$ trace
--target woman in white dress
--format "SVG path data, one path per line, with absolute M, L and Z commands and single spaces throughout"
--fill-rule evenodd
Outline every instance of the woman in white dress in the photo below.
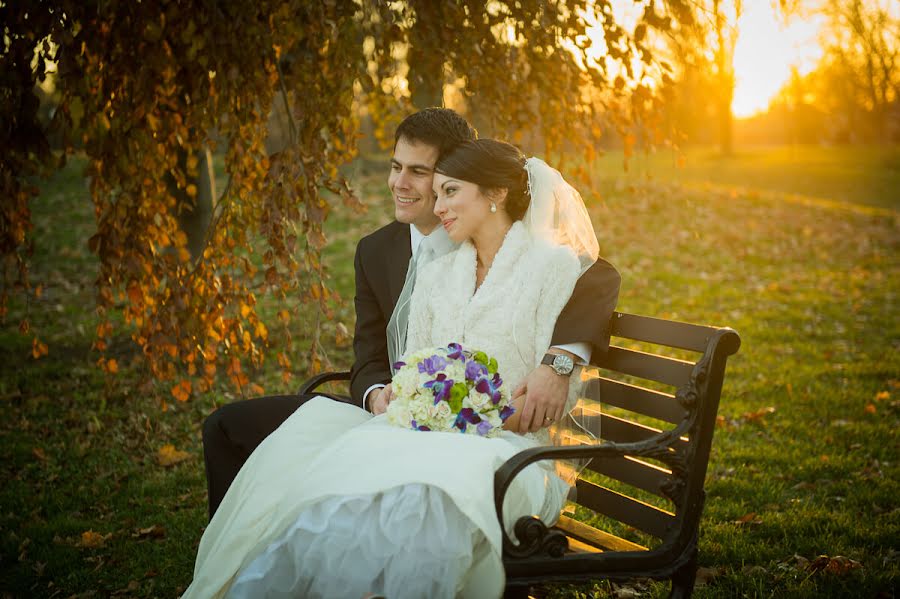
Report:
M 505 430 L 494 438 L 449 433 L 412 431 L 388 424 L 386 415 L 374 416 L 359 408 L 317 397 L 301 407 L 254 451 L 230 488 L 200 542 L 193 581 L 184 597 L 359 597 L 376 592 L 395 599 L 410 597 L 499 597 L 503 594 L 502 536 L 493 501 L 493 474 L 507 459 L 523 449 L 550 442 L 547 431 L 522 435 Z M 496 358 L 505 383 L 511 390 L 538 364 L 550 341 L 556 318 L 568 300 L 579 274 L 597 258 L 596 240 L 580 197 L 555 170 L 504 142 L 485 139 L 464 143 L 438 162 L 434 179 L 435 209 L 449 238 L 461 246 L 419 269 L 411 300 L 406 348 L 414 351 L 458 342 L 467 348 L 481 350 Z M 520 516 L 535 514 L 549 524 L 557 520 L 569 486 L 556 476 L 554 464 L 540 463 L 525 468 L 507 494 L 503 512 L 507 531 Z M 515 414 L 506 424 L 515 427 Z

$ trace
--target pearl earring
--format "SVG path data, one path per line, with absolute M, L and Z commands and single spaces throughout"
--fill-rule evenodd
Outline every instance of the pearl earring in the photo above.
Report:
M 492 201 L 490 203 L 490 211 L 491 213 L 495 213 L 497 212 L 497 208 L 496 204 Z

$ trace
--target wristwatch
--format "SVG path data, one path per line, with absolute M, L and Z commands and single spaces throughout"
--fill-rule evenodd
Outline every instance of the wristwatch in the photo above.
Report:
M 573 360 L 569 356 L 560 354 L 546 353 L 542 359 L 541 364 L 550 366 L 556 374 L 563 376 L 571 375 L 575 365 Z

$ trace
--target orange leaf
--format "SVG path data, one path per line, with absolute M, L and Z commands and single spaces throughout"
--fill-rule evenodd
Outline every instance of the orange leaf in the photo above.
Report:
M 875 405 L 871 403 L 868 403 L 865 407 L 865 411 L 870 414 L 874 414 L 878 411 Z
M 251 394 L 256 395 L 262 396 L 265 392 L 263 387 L 256 383 L 252 383 L 250 386 L 250 390 Z
M 48 346 L 36 338 L 33 338 L 32 351 L 32 355 L 34 359 L 38 359 L 48 354 Z
M 192 390 L 192 386 L 190 380 L 183 380 L 171 388 L 171 394 L 180 402 L 184 402 L 188 400 Z
M 762 421 L 767 415 L 775 412 L 775 408 L 770 406 L 771 407 L 762 408 L 754 412 L 748 412 L 743 415 L 746 420 L 751 421 Z
M 92 530 L 89 530 L 82 533 L 80 541 L 78 542 L 78 546 L 88 548 L 100 548 L 105 546 L 107 540 L 111 538 L 112 534 L 103 535 Z
M 118 372 L 118 367 L 117 360 L 113 359 L 109 359 L 106 364 L 106 369 L 109 373 L 114 374 Z
M 141 290 L 140 285 L 134 282 L 128 286 L 127 290 L 127 294 L 130 301 L 134 306 L 139 307 L 142 305 L 143 294 Z
M 35 457 L 41 461 L 47 461 L 47 457 L 43 449 L 39 447 L 34 447 L 36 448 L 33 448 L 32 452 Z
M 262 322 L 258 322 L 255 327 L 254 333 L 256 337 L 264 341 L 268 338 L 268 332 L 266 326 Z
M 878 392 L 875 396 L 875 401 L 881 401 L 886 400 L 890 398 L 890 392 L 885 390 Z
M 156 458 L 160 466 L 169 467 L 179 463 L 189 458 L 190 454 L 184 451 L 178 450 L 171 444 L 166 444 L 158 450 Z

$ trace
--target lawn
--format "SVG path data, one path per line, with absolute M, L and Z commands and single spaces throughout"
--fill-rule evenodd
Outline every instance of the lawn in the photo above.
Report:
M 737 148 L 733 156 L 726 157 L 714 148 L 689 148 L 683 151 L 662 150 L 654 152 L 637 152 L 628 160 L 628 174 L 622 175 L 624 159 L 621 152 L 609 152 L 600 159 L 596 171 L 604 182 L 615 180 L 634 182 L 652 180 L 693 185 L 709 183 L 736 187 L 746 191 L 773 191 L 841 202 L 900 209 L 900 146 L 892 147 L 841 146 L 831 147 L 793 146 Z
M 722 161 L 703 151 L 688 152 L 683 170 L 655 168 L 666 156 L 635 158 L 628 175 L 621 174 L 621 156 L 607 155 L 595 193 L 585 193 L 604 255 L 623 273 L 619 310 L 734 328 L 742 335 L 742 350 L 729 362 L 707 482 L 707 502 L 700 537 L 701 597 L 764 596 L 892 596 L 900 578 L 900 313 L 898 309 L 900 224 L 897 150 L 842 150 L 843 160 L 828 150 L 773 149 Z M 171 403 L 166 383 L 142 382 L 143 368 L 124 331 L 111 348 L 123 367 L 115 381 L 104 381 L 90 347 L 97 319 L 92 309 L 95 261 L 86 248 L 94 217 L 77 159 L 52 179 L 41 183 L 42 194 L 33 206 L 38 244 L 33 260 L 33 278 L 45 284 L 41 298 L 26 305 L 15 299 L 0 334 L 0 395 L 5 415 L 0 426 L 0 594 L 11 597 L 174 597 L 190 583 L 195 551 L 207 519 L 200 430 L 202 420 L 216 405 L 239 398 L 227 385 L 185 403 Z M 328 224 L 331 282 L 344 299 L 334 317 L 352 330 L 353 252 L 357 237 L 391 218 L 385 205 L 384 175 L 353 171 L 369 213 L 355 216 L 337 207 Z M 51 352 L 40 360 L 30 358 L 31 340 L 17 331 L 25 310 Z M 254 376 L 269 393 L 288 392 L 273 363 Z M 587 597 L 610 590 L 607 585 L 554 589 L 556 597 Z M 335 367 L 349 367 L 351 352 L 345 344 L 328 353 Z M 822 555 L 847 558 L 829 571 L 810 566 Z M 639 585 L 616 591 L 661 596 L 659 585 Z M 791 152 L 808 158 L 788 161 Z

